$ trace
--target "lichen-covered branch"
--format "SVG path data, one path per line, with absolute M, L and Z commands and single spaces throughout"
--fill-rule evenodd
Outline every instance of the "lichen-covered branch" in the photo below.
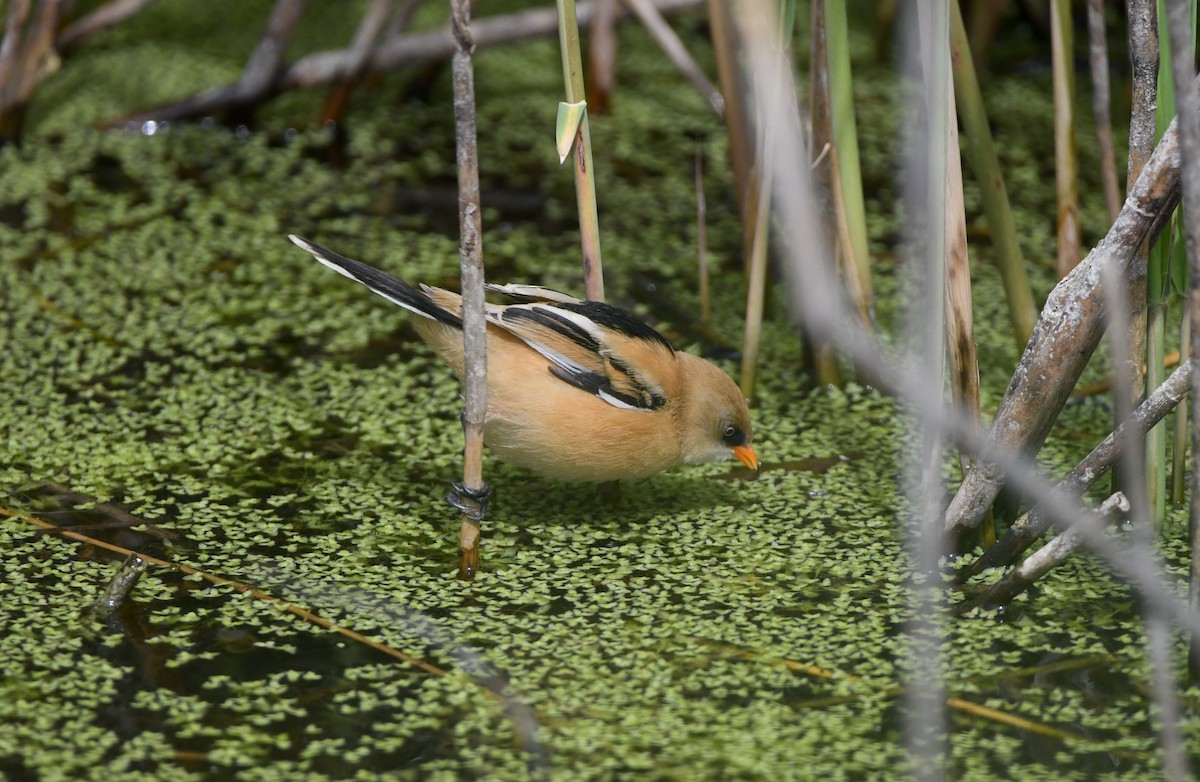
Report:
M 1095 532 L 1102 533 L 1102 529 L 1097 526 L 1100 521 L 1107 520 L 1116 514 L 1128 512 L 1131 505 L 1122 493 L 1118 492 L 1110 496 L 1096 509 L 1097 513 L 1087 521 L 1081 521 L 1049 542 L 999 581 L 992 585 L 963 607 L 968 608 L 980 605 L 1000 605 L 1005 604 L 1055 567 L 1063 562 L 1085 542 L 1084 524 L 1096 525 Z
M 1123 445 L 1140 442 L 1140 437 L 1186 397 L 1190 388 L 1189 368 L 1184 365 L 1175 370 L 1163 385 L 1134 410 L 1130 418 L 1100 443 L 1066 476 L 1055 486 L 1055 491 L 1065 496 L 1078 497 L 1115 464 Z M 1011 562 L 1051 527 L 1052 519 L 1038 506 L 1015 521 L 1000 540 L 979 558 L 964 575 L 968 577 L 988 568 L 1002 566 Z
M 945 514 L 945 527 L 954 534 L 979 525 L 1003 484 L 1003 473 L 988 456 L 994 450 L 1032 454 L 1039 449 L 1103 333 L 1105 299 L 1100 268 L 1108 264 L 1127 273 L 1140 244 L 1157 235 L 1180 198 L 1180 165 L 1178 132 L 1174 121 L 1160 142 L 1105 238 L 1052 290 L 989 431 L 983 456 L 965 477 Z

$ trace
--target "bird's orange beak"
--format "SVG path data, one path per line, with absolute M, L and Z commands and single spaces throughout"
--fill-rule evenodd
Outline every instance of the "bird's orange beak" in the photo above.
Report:
M 741 445 L 733 447 L 733 453 L 736 459 L 753 471 L 759 472 L 759 462 L 756 454 L 753 448 L 749 445 Z

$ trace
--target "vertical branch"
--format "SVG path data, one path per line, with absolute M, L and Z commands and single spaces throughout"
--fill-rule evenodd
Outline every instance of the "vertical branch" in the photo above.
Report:
M 598 219 L 589 124 L 586 103 L 579 33 L 574 0 L 556 0 L 559 22 L 561 53 L 567 102 L 585 106 L 575 131 L 573 154 L 583 260 L 586 298 L 590 300 L 603 301 L 604 295 Z
M 1126 189 L 1131 193 L 1154 149 L 1155 137 L 1159 51 L 1156 0 L 1127 0 L 1128 34 L 1132 82 Z M 1146 365 L 1148 318 L 1148 244 L 1143 244 L 1138 249 L 1131 263 L 1127 305 L 1130 313 L 1130 352 L 1133 359 L 1128 365 L 1115 367 L 1115 382 L 1128 384 L 1134 399 L 1150 388 Z M 1143 481 L 1143 475 L 1125 477 L 1123 472 L 1115 470 L 1112 483 L 1114 490 L 1121 488 L 1129 480 Z M 1144 433 L 1139 440 L 1144 444 L 1146 439 Z
M 1077 164 L 1075 141 L 1073 58 L 1073 38 L 1070 0 L 1052 0 L 1051 33 L 1055 115 L 1055 163 L 1058 204 L 1058 234 L 1057 271 L 1060 279 L 1079 263 L 1081 256 L 1081 242 L 1078 219 Z
M 1188 260 L 1189 281 L 1187 316 L 1190 321 L 1192 399 L 1200 390 L 1200 368 L 1196 365 L 1200 354 L 1200 98 L 1192 81 L 1194 73 L 1194 38 L 1195 20 L 1191 18 L 1186 2 L 1182 0 L 1170 0 L 1168 4 L 1169 22 L 1168 28 L 1172 51 L 1172 72 L 1175 82 L 1180 137 L 1185 241 Z M 1200 457 L 1200 416 L 1193 416 L 1191 443 L 1192 448 L 1190 524 L 1191 559 L 1189 575 L 1189 601 L 1193 611 L 1200 609 Z M 1200 678 L 1200 649 L 1193 640 L 1190 657 L 1190 669 L 1193 680 Z
M 958 2 L 951 2 L 950 6 L 951 16 L 951 51 L 955 93 L 969 160 L 974 176 L 979 185 L 985 214 L 990 228 L 998 266 L 1005 289 L 1013 335 L 1018 352 L 1024 349 L 1032 333 L 1038 316 L 1016 232 L 1016 228 L 982 98 Z
M 916 397 L 907 401 L 914 408 L 909 423 L 915 455 L 904 475 L 912 515 L 907 521 L 913 569 L 924 576 L 913 585 L 913 617 L 906 623 L 908 680 L 905 700 L 908 716 L 904 744 L 918 780 L 942 780 L 946 751 L 945 693 L 942 676 L 943 620 L 944 609 L 938 562 L 946 547 L 939 512 L 942 506 L 941 473 L 943 443 L 941 432 L 921 426 L 916 410 L 943 408 L 946 260 L 948 228 L 947 189 L 949 78 L 949 10 L 944 0 L 920 0 L 915 9 L 916 30 L 905 47 L 922 86 L 910 132 L 914 140 L 907 164 L 906 213 L 913 216 L 909 226 L 909 244 L 917 254 L 909 259 L 918 292 L 907 315 L 909 361 L 919 368 L 923 381 Z
M 870 327 L 872 320 L 872 297 L 868 258 L 858 255 L 853 245 L 846 200 L 842 188 L 843 177 L 839 152 L 841 140 L 834 136 L 834 100 L 832 94 L 833 69 L 829 52 L 831 47 L 848 48 L 843 10 L 839 37 L 830 40 L 835 32 L 828 28 L 826 13 L 828 3 L 821 0 L 812 4 L 812 33 L 810 71 L 810 122 L 812 130 L 811 149 L 814 181 L 821 202 L 828 205 L 822 210 L 827 223 L 833 225 L 832 236 L 826 239 L 835 248 L 838 265 L 849 296 L 864 325 Z M 837 383 L 836 363 L 824 359 L 832 357 L 832 351 L 825 346 L 814 346 L 818 382 L 824 385 Z M 849 66 L 847 62 L 844 89 L 849 90 Z M 861 178 L 856 176 L 858 196 L 861 205 Z M 852 95 L 844 95 L 843 99 L 852 100 Z M 855 171 L 859 169 L 855 153 Z M 865 236 L 862 248 L 865 254 Z M 853 138 L 848 143 L 857 144 Z
M 464 462 L 462 491 L 458 493 L 463 513 L 461 526 L 459 578 L 472 579 L 478 568 L 479 523 L 485 515 L 487 491 L 482 472 L 483 433 L 487 407 L 486 324 L 484 316 L 484 282 L 472 54 L 473 44 L 470 34 L 470 0 L 451 0 L 452 29 L 457 46 L 452 62 L 456 129 L 461 243 L 460 250 L 465 364 L 464 369 Z
M 848 238 L 846 246 L 846 266 L 855 269 L 855 284 L 868 317 L 873 308 L 873 294 L 861 170 L 858 152 L 858 138 L 853 96 L 847 14 L 844 0 L 821 0 L 825 5 L 825 18 L 828 40 L 826 51 L 828 59 L 828 77 L 833 144 L 836 154 L 833 173 L 835 191 L 840 194 L 834 209 L 840 210 Z
M 697 206 L 697 227 L 699 299 L 701 323 L 706 326 L 711 322 L 711 306 L 706 219 L 707 215 L 706 202 L 703 181 L 703 144 L 697 139 L 695 147 L 695 190 Z
M 752 231 L 757 213 L 753 204 L 757 194 L 753 169 L 754 152 L 750 134 L 752 124 L 747 112 L 747 103 L 739 63 L 739 50 L 731 3 L 720 0 L 707 0 L 709 24 L 718 71 L 720 89 L 725 105 L 724 117 L 730 148 L 730 154 L 742 225 L 744 255 L 749 258 L 753 241 Z
M 1176 504 L 1183 504 L 1186 484 L 1185 477 L 1187 468 L 1186 463 L 1189 437 L 1188 432 L 1189 408 L 1186 398 L 1177 405 L 1175 416 L 1175 432 L 1173 440 L 1171 501 Z M 1181 366 L 1189 366 L 1191 324 L 1190 316 L 1185 312 L 1181 320 L 1179 345 Z
M 609 108 L 615 83 L 617 46 L 616 25 L 619 8 L 618 0 L 596 0 L 589 32 L 589 68 L 586 81 L 586 91 L 589 98 L 589 108 L 597 113 L 605 113 Z
M 961 163 L 958 141 L 958 134 L 953 90 L 948 90 L 948 108 L 946 122 L 946 312 L 947 340 L 951 373 L 951 385 L 955 402 L 977 426 L 980 422 L 981 414 L 979 370 L 973 326 L 970 267 L 966 232 Z
M 748 400 L 753 401 L 756 387 L 757 369 L 764 309 L 767 267 L 768 233 L 770 210 L 772 172 L 768 153 L 762 166 L 761 189 L 756 202 L 758 209 L 754 225 L 754 240 L 750 260 L 746 312 L 739 382 L 741 392 Z M 764 125 L 763 132 L 764 137 L 773 131 Z M 765 154 L 768 148 L 765 142 L 761 147 Z
M 1172 287 L 1172 268 L 1176 253 L 1176 236 L 1182 237 L 1177 209 L 1169 225 L 1157 241 L 1150 243 L 1147 255 L 1146 296 L 1146 342 L 1144 355 L 1147 391 L 1160 383 L 1164 375 L 1167 335 L 1167 309 Z M 1157 0 L 1156 7 L 1159 29 L 1157 56 L 1159 63 L 1155 109 L 1155 136 L 1160 137 L 1176 112 L 1176 98 L 1170 71 L 1171 41 L 1161 33 L 1166 20 L 1166 8 L 1163 0 Z M 1166 443 L 1165 425 L 1158 425 L 1148 432 L 1145 439 L 1146 467 L 1144 478 L 1150 493 L 1155 520 L 1161 522 L 1165 516 L 1165 479 L 1163 475 Z M 1179 252 L 1183 254 L 1183 245 L 1180 237 Z
M 1174 691 L 1174 678 L 1170 661 L 1171 632 L 1170 619 L 1142 596 L 1141 610 L 1143 614 L 1153 696 L 1158 708 L 1160 745 L 1164 753 L 1169 778 L 1181 782 L 1188 778 L 1177 725 L 1179 713 Z M 1127 298 L 1120 270 L 1108 265 L 1101 270 L 1105 280 L 1110 342 L 1112 346 L 1114 365 L 1130 361 L 1128 338 L 1128 313 L 1117 304 Z M 1133 523 L 1133 545 L 1141 549 L 1146 561 L 1155 562 L 1155 528 L 1151 511 L 1151 497 L 1146 483 L 1130 479 L 1128 497 Z M 1120 453 L 1119 459 L 1125 474 L 1132 477 L 1142 474 L 1145 454 L 1126 440 L 1133 428 L 1126 425 L 1133 417 L 1134 400 L 1129 388 L 1118 382 L 1114 387 L 1116 413 L 1123 426 L 1113 432 Z
M 0 109 L 6 109 L 10 101 L 10 96 L 14 91 L 15 84 L 19 77 L 19 72 L 16 68 L 21 50 L 22 39 L 32 0 L 9 0 L 3 38 L 0 42 Z
M 1087 8 L 1090 70 L 1092 81 L 1092 106 L 1098 144 L 1102 183 L 1109 220 L 1114 222 L 1121 206 L 1115 159 L 1114 145 L 1111 126 L 1109 64 L 1106 37 L 1104 0 L 1087 0 Z
M 753 226 L 751 254 L 748 259 L 748 290 L 741 364 L 739 376 L 741 393 L 749 400 L 754 400 L 765 297 L 772 180 L 774 171 L 771 135 L 775 130 L 760 110 L 755 115 L 759 121 L 755 131 L 756 148 L 760 151 L 756 164 L 759 174 L 759 190 L 754 202 L 757 210 Z M 791 31 L 776 18 L 771 26 L 774 32 L 770 44 L 774 50 L 774 67 L 781 70 L 789 60 L 785 55 Z M 772 81 L 778 81 L 779 77 L 772 73 Z M 763 78 L 756 74 L 751 79 Z
M 42 0 L 35 10 L 27 0 L 14 0 L 10 5 L 4 39 L 0 46 L 0 140 L 14 140 L 19 137 L 27 104 L 39 82 L 61 65 L 54 47 L 54 36 L 60 19 L 66 8 L 66 0 Z M 35 11 L 32 21 L 25 25 L 31 10 Z
M 810 147 L 812 182 L 821 213 L 824 245 L 834 248 L 834 261 L 843 274 L 851 299 L 865 327 L 870 324 L 870 308 L 858 285 L 857 271 L 850 260 L 853 254 L 849 244 L 840 194 L 836 147 L 834 143 L 829 71 L 828 40 L 824 0 L 818 0 L 811 5 L 811 32 L 809 80 L 809 119 L 811 130 Z M 819 385 L 840 385 L 839 370 L 829 343 L 809 340 L 807 354 Z

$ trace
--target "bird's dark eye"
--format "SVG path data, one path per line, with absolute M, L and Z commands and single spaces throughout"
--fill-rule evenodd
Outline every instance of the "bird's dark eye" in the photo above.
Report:
M 725 424 L 722 431 L 722 443 L 727 446 L 734 447 L 746 444 L 747 438 L 744 432 L 738 426 L 731 424 Z

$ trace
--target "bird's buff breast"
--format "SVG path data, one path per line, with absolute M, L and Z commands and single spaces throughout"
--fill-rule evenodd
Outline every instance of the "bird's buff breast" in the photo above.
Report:
M 570 482 L 600 482 L 646 477 L 677 465 L 682 461 L 677 437 L 665 414 L 619 410 L 582 392 L 570 393 L 565 407 L 551 399 L 541 399 L 542 404 L 523 406 L 518 413 L 501 405 L 490 405 L 485 430 L 485 443 L 492 454 L 501 460 L 554 480 Z

